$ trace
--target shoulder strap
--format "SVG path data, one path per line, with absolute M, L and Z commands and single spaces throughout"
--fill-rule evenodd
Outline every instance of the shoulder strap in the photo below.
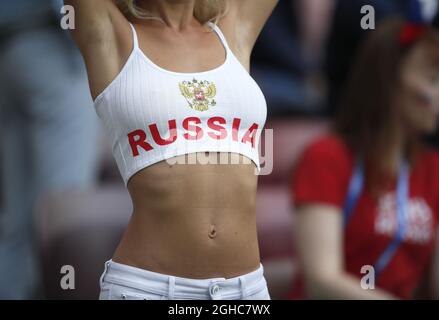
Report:
M 220 39 L 224 47 L 228 50 L 229 50 L 229 46 L 227 41 L 224 35 L 221 30 L 215 23 L 209 22 L 208 23 L 208 24 L 215 32 L 218 36 Z
M 133 36 L 133 40 L 134 48 L 138 48 L 139 44 L 138 37 L 136 30 L 133 24 L 131 23 L 129 23 L 132 30 Z

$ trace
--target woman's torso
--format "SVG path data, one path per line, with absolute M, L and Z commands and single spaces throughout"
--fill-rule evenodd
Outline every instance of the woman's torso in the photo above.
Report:
M 160 162 L 141 172 L 132 179 L 129 185 L 129 189 L 134 205 L 133 216 L 113 260 L 144 268 L 151 271 L 191 278 L 232 277 L 255 270 L 259 264 L 259 255 L 255 219 L 255 203 L 257 180 L 253 164 L 229 165 L 177 165 L 170 166 L 165 162 Z M 215 157 L 219 153 L 210 153 L 210 157 Z M 243 156 L 233 155 L 239 159 Z
M 187 40 L 193 43 L 192 52 L 180 41 L 180 47 L 186 58 L 176 55 L 174 62 L 169 60 L 176 48 L 172 44 L 172 36 L 159 45 L 159 32 L 144 26 L 136 26 L 139 36 L 138 48 L 132 51 L 121 71 L 95 100 L 96 110 L 107 128 L 116 161 L 132 198 L 134 210 L 132 218 L 119 246 L 113 256 L 114 261 L 162 273 L 191 278 L 232 277 L 252 271 L 259 267 L 259 253 L 257 241 L 255 217 L 255 199 L 257 182 L 256 157 L 258 135 L 254 129 L 262 129 L 266 114 L 262 93 L 242 65 L 247 63 L 238 60 L 221 35 L 219 30 L 203 36 L 211 45 L 196 45 L 196 39 Z M 226 164 L 204 164 L 208 158 L 215 163 L 224 163 L 225 156 L 230 156 L 234 161 L 225 161 Z M 154 48 L 155 42 L 163 54 L 142 47 Z M 187 153 L 190 159 L 189 164 L 174 163 L 178 160 L 188 159 Z M 201 92 L 189 92 L 194 85 L 200 88 Z M 203 158 L 193 163 L 195 154 Z M 194 73 L 189 70 L 204 70 Z M 151 36 L 145 36 L 151 29 Z M 183 65 L 175 61 L 185 61 Z M 146 143 L 136 143 L 140 139 Z

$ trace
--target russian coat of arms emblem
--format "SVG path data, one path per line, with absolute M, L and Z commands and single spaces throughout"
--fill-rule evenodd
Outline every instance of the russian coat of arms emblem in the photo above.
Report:
M 209 110 L 209 107 L 214 107 L 217 103 L 215 99 L 216 93 L 217 93 L 215 83 L 208 81 L 201 81 L 194 79 L 191 81 L 184 81 L 179 83 L 179 86 L 181 93 L 187 101 L 192 109 L 199 111 L 205 111 Z

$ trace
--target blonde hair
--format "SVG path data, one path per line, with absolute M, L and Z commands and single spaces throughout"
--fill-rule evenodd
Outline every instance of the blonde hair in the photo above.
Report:
M 196 0 L 194 12 L 194 16 L 201 24 L 205 24 L 209 22 L 217 23 L 226 13 L 227 9 L 227 0 Z M 144 19 L 152 18 L 156 19 L 159 17 L 155 17 L 149 13 L 149 12 L 137 5 L 136 0 L 118 0 L 118 4 L 125 14 L 129 14 L 137 18 Z

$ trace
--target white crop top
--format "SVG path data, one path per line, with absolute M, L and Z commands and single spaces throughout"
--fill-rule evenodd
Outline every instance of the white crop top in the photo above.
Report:
M 262 129 L 265 124 L 267 110 L 265 98 L 256 83 L 231 51 L 223 34 L 215 24 L 208 24 L 216 32 L 226 51 L 226 60 L 222 65 L 210 71 L 191 73 L 179 73 L 166 70 L 153 63 L 140 49 L 135 28 L 131 24 L 134 40 L 134 47 L 126 63 L 119 74 L 111 83 L 95 100 L 96 111 L 109 135 L 112 146 L 112 151 L 125 185 L 135 173 L 155 163 L 181 155 L 199 152 L 218 152 L 237 153 L 245 156 L 253 161 L 259 170 L 259 142 Z

